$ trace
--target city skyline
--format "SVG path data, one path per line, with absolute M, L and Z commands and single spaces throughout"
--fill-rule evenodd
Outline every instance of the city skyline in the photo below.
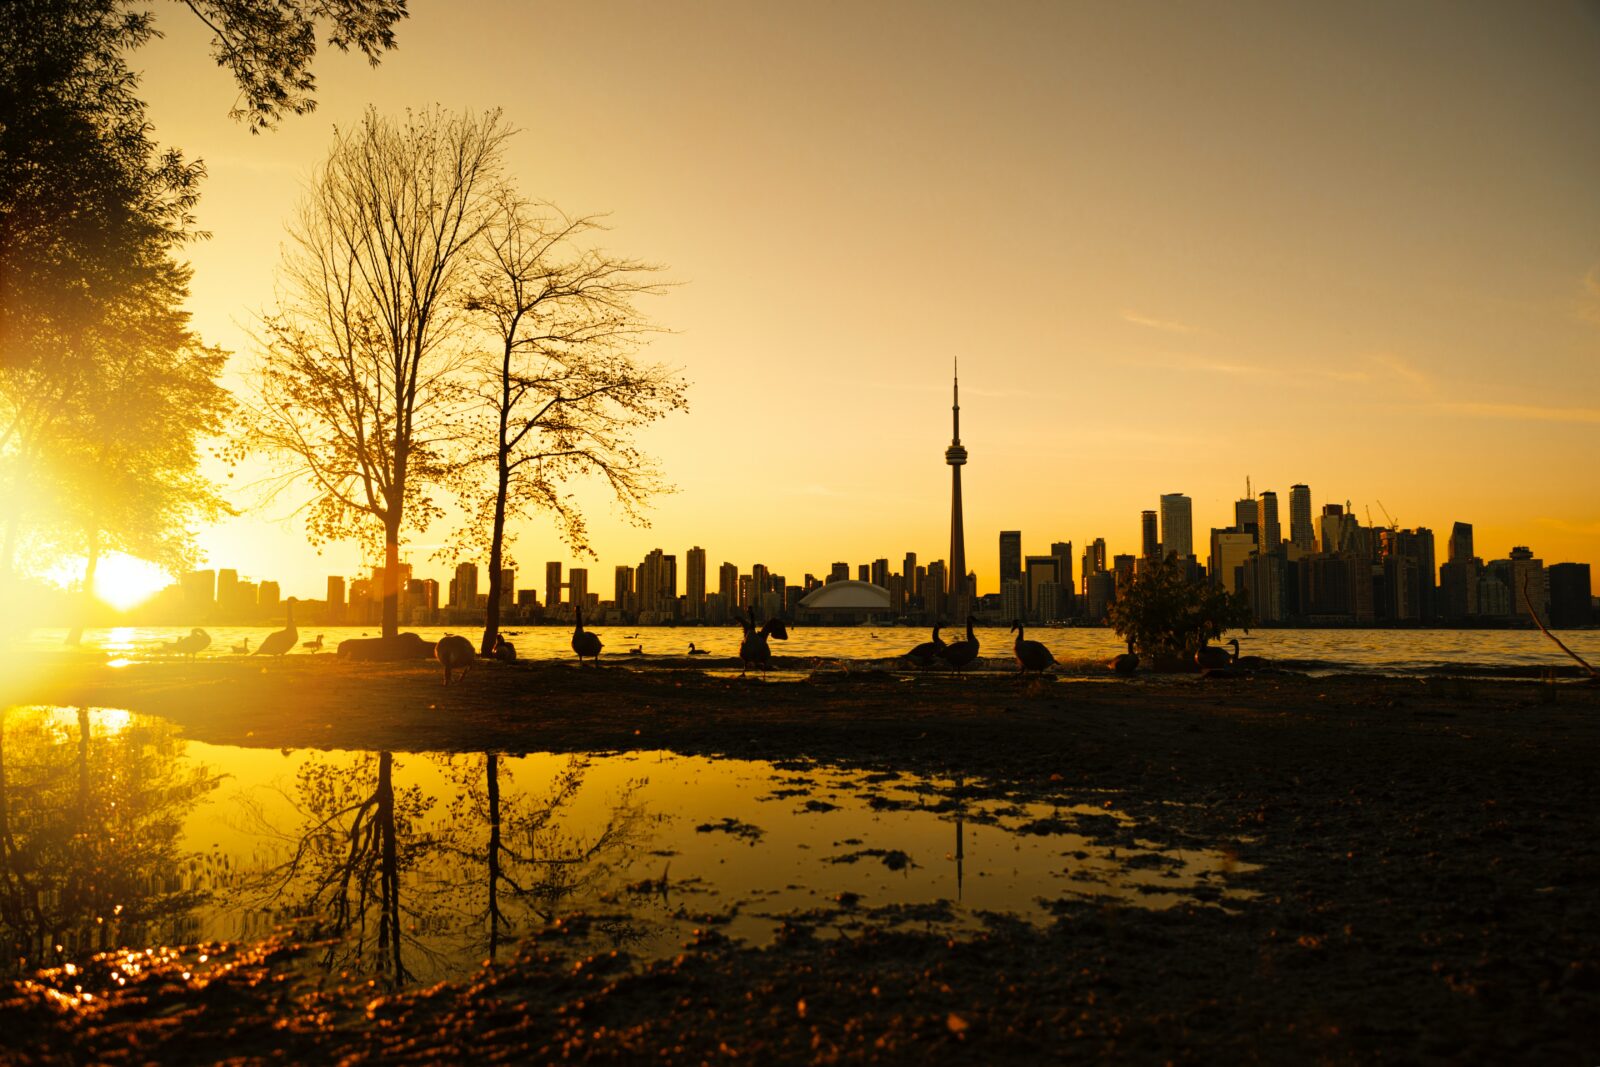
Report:
M 213 238 L 191 247 L 195 327 L 234 352 L 228 384 L 246 384 L 256 312 L 271 299 L 282 228 L 335 122 L 347 126 L 366 105 L 477 107 L 505 101 L 501 78 L 525 37 L 613 41 L 589 66 L 557 49 L 525 73 L 528 102 L 599 76 L 617 92 L 585 95 L 559 115 L 512 101 L 512 162 L 536 193 L 573 210 L 609 210 L 616 245 L 667 265 L 678 286 L 653 309 L 672 331 L 653 340 L 650 355 L 686 370 L 694 411 L 643 436 L 681 492 L 657 500 L 649 530 L 621 523 L 591 487 L 578 487 L 601 559 L 636 559 L 655 544 L 705 540 L 708 513 L 729 556 L 796 571 L 822 533 L 849 559 L 874 558 L 894 543 L 943 546 L 948 478 L 923 462 L 946 403 L 950 359 L 967 355 L 967 435 L 982 446 L 962 488 L 967 527 L 1044 529 L 1127 544 L 1141 511 L 1176 486 L 1193 499 L 1197 528 L 1225 518 L 1246 472 L 1285 498 L 1296 481 L 1436 530 L 1470 515 L 1486 543 L 1548 545 L 1547 556 L 1600 564 L 1600 501 L 1571 484 L 1568 471 L 1600 467 L 1600 360 L 1600 204 L 1600 137 L 1585 103 L 1600 96 L 1596 21 L 1562 4 L 1524 13 L 1479 3 L 1346 12 L 1262 7 L 1221 19 L 1194 12 L 1047 8 L 1001 21 L 940 4 L 857 13 L 849 41 L 790 12 L 541 11 L 537 28 L 516 8 L 488 3 L 457 12 L 420 8 L 407 23 L 408 42 L 377 68 L 331 53 L 319 73 L 319 111 L 254 138 L 212 105 L 227 81 L 206 59 L 204 27 L 174 18 L 140 55 L 158 137 L 204 159 L 212 175 L 196 211 Z M 272 558 L 288 588 L 315 589 L 323 573 L 360 570 L 356 544 L 307 547 L 289 496 L 262 508 L 243 490 L 262 470 L 209 468 L 247 513 L 201 533 L 210 561 Z M 513 554 L 538 561 L 562 556 L 552 526 L 522 522 Z M 655 97 L 706 151 L 673 151 L 657 119 L 628 101 Z M 837 342 L 814 343 L 810 286 L 827 273 Z M 839 77 L 826 93 L 796 93 L 789 76 L 826 54 Z M 961 261 L 972 314 L 949 314 L 949 264 Z M 448 521 L 411 540 L 410 557 L 426 560 L 453 535 Z M 1429 39 L 1429 63 L 1386 42 Z M 971 560 L 984 588 L 996 582 L 987 550 Z M 759 432 L 780 446 L 741 443 Z

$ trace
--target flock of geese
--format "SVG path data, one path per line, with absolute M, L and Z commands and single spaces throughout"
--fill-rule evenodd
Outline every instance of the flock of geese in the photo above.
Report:
M 965 637 L 950 643 L 941 638 L 942 623 L 933 626 L 930 640 L 914 646 L 901 659 L 923 670 L 943 665 L 959 673 L 976 661 L 981 648 L 974 629 L 976 620 L 969 615 L 965 621 Z M 771 639 L 788 640 L 785 622 L 775 616 L 758 628 L 754 611 L 749 609 L 739 621 L 744 631 L 739 650 L 742 678 L 751 670 L 759 670 L 764 678 L 772 663 Z M 1240 656 L 1238 639 L 1230 639 L 1231 650 L 1207 644 L 1195 652 L 1194 667 L 1207 677 L 1241 677 L 1269 666 L 1269 661 L 1259 656 Z M 252 650 L 249 638 L 230 648 L 234 654 L 282 657 L 298 646 L 314 655 L 324 648 L 324 634 L 302 643 L 294 619 L 295 597 L 286 600 L 286 626 L 270 634 Z M 479 657 L 468 638 L 446 634 L 435 646 L 434 655 L 441 665 L 445 686 L 461 680 Z M 1059 662 L 1044 644 L 1027 638 L 1020 618 L 1010 628 L 1015 637 L 1011 648 L 1020 673 L 1041 674 Z M 587 660 L 597 669 L 604 645 L 600 636 L 585 629 L 581 607 L 576 607 L 571 646 L 582 668 Z M 194 657 L 210 646 L 211 639 L 204 629 L 194 628 L 187 636 L 160 644 L 161 654 Z M 1106 661 L 1105 668 L 1120 675 L 1131 675 L 1139 669 L 1140 659 L 1130 639 L 1126 652 Z M 516 650 L 502 633 L 496 636 L 489 658 L 516 663 Z M 687 654 L 693 656 L 709 654 L 690 643 Z M 629 650 L 642 655 L 642 645 Z

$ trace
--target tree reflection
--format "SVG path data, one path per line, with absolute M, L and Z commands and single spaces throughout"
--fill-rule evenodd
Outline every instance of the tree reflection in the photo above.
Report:
M 14 976 L 93 952 L 181 939 L 194 928 L 191 912 L 206 896 L 220 860 L 179 849 L 182 826 L 197 802 L 221 781 L 206 768 L 184 765 L 182 744 L 170 723 L 108 711 L 93 717 L 87 709 L 0 708 L 0 968 Z
M 573 809 L 590 768 L 588 757 L 572 756 L 542 794 L 515 791 L 511 771 L 496 752 L 470 757 L 445 757 L 445 767 L 459 788 L 450 809 L 450 849 L 458 858 L 481 866 L 481 876 L 468 876 L 464 864 L 452 887 L 463 914 L 486 926 L 488 954 L 494 960 L 504 939 L 535 923 L 550 923 L 575 902 L 586 902 L 609 892 L 644 844 L 648 833 L 644 809 L 637 796 L 643 780 L 629 780 L 584 829 L 574 830 L 570 824 L 582 821 Z M 635 936 L 627 920 L 614 918 L 605 927 L 615 942 L 627 942 Z
M 290 800 L 301 817 L 301 824 L 288 832 L 273 827 L 257 805 L 247 804 L 262 831 L 289 844 L 289 858 L 259 875 L 249 887 L 274 900 L 286 898 L 295 907 L 316 918 L 335 937 L 322 957 L 325 968 L 366 967 L 369 963 L 387 985 L 400 986 L 411 978 L 402 947 L 408 942 L 405 915 L 413 930 L 427 924 L 427 912 L 402 901 L 402 875 L 418 866 L 438 843 L 420 828 L 434 801 L 416 786 L 395 790 L 393 754 L 363 753 L 336 762 L 316 755 L 301 765 Z

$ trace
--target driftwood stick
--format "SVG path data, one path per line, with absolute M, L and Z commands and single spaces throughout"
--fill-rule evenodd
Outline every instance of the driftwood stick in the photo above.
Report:
M 1545 625 L 1534 606 L 1529 590 L 1530 575 L 1525 573 L 1523 584 L 1524 597 L 1529 613 L 1544 635 L 1549 638 L 1568 655 L 1588 671 L 1592 679 L 1600 679 L 1600 672 L 1556 637 Z

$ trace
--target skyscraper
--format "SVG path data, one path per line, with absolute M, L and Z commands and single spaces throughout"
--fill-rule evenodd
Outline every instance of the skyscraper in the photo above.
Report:
M 1290 540 L 1293 545 L 1306 552 L 1315 552 L 1317 547 L 1312 515 L 1312 506 L 1310 490 L 1306 484 L 1296 484 L 1291 486 L 1289 502 L 1290 510 Z
M 735 607 L 742 607 L 743 603 L 739 595 L 739 571 L 737 565 L 726 562 L 719 566 L 718 592 L 722 599 L 724 609 L 731 612 Z
M 1002 588 L 1007 580 L 1020 580 L 1022 576 L 1022 564 L 1021 535 L 1020 531 L 1001 531 L 999 535 L 999 578 Z
M 963 618 L 970 610 L 966 589 L 967 573 L 964 549 L 963 511 L 961 489 L 961 468 L 967 461 L 968 453 L 959 440 L 959 380 L 957 367 L 953 392 L 953 442 L 945 452 L 946 461 L 952 471 L 951 549 L 949 562 L 950 608 L 954 614 Z
M 562 564 L 558 562 L 547 562 L 546 566 L 545 589 L 545 607 L 551 618 L 556 617 L 558 608 L 562 601 L 561 593 L 563 584 L 562 573 Z
M 1276 492 L 1269 490 L 1261 493 L 1257 499 L 1258 550 L 1263 554 L 1279 552 L 1282 540 Z
M 701 620 L 704 615 L 704 604 L 706 592 L 706 554 L 703 548 L 696 546 L 689 549 L 686 558 L 685 591 L 686 596 L 685 611 L 685 620 Z
M 1157 559 L 1161 554 L 1161 548 L 1158 538 L 1157 513 L 1152 510 L 1143 510 L 1141 514 L 1141 556 L 1146 559 Z
M 1464 563 L 1472 560 L 1475 556 L 1473 526 L 1469 523 L 1457 522 L 1453 524 L 1448 547 L 1448 561 L 1452 563 Z
M 478 591 L 478 565 L 474 563 L 461 563 L 456 567 L 455 578 L 456 599 L 453 606 L 460 608 L 475 608 Z M 381 568 L 374 568 L 374 579 L 380 590 L 385 588 L 381 574 Z M 402 580 L 409 580 L 409 567 L 402 565 Z
M 1159 502 L 1161 549 L 1163 554 L 1176 554 L 1180 560 L 1193 556 L 1192 499 L 1181 493 L 1170 493 L 1161 495 Z

